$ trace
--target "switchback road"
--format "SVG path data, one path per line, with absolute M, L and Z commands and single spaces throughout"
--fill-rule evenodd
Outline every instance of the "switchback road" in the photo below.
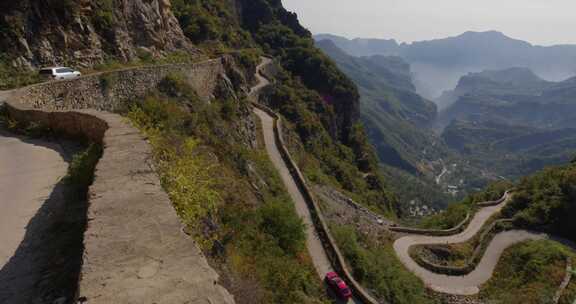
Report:
M 485 224 L 491 216 L 500 211 L 505 205 L 511 196 L 508 196 L 506 200 L 498 205 L 482 208 L 475 215 L 467 227 L 462 233 L 451 236 L 443 237 L 439 237 L 412 235 L 403 237 L 395 241 L 394 246 L 397 255 L 401 261 L 407 268 L 424 281 L 427 286 L 433 290 L 444 293 L 460 295 L 471 295 L 479 293 L 479 287 L 491 278 L 499 260 L 505 249 L 513 245 L 524 241 L 544 239 L 546 235 L 526 231 L 516 230 L 504 232 L 497 234 L 491 242 L 477 267 L 469 274 L 462 276 L 452 276 L 434 273 L 418 265 L 410 256 L 409 251 L 410 247 L 418 245 L 435 244 L 450 244 L 466 242 L 475 236 Z

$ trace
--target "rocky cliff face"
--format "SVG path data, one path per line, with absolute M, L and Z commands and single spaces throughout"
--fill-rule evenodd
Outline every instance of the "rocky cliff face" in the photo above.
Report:
M 117 1 L 99 0 L 66 1 L 56 0 L 47 0 L 41 1 L 25 0 L 0 4 L 0 53 L 12 61 L 14 65 L 37 66 L 71 63 L 82 66 L 90 66 L 101 63 L 110 58 L 127 61 L 143 56 L 158 56 L 178 50 L 184 50 L 194 53 L 195 49 L 184 35 L 171 9 L 170 0 L 121 0 Z

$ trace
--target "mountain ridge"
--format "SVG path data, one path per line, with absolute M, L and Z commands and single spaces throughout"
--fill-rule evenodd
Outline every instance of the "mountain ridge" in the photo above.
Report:
M 539 76 L 550 81 L 560 81 L 576 75 L 576 45 L 565 45 L 537 46 L 521 40 L 512 38 L 498 31 L 476 32 L 469 31 L 457 36 L 409 43 L 399 43 L 394 40 L 376 39 L 349 39 L 334 35 L 316 34 L 315 39 L 330 39 L 350 54 L 355 56 L 386 55 L 401 56 L 412 65 L 416 78 L 416 84 L 420 94 L 430 99 L 435 99 L 444 91 L 455 88 L 459 78 L 470 72 L 478 72 L 488 69 L 501 69 L 515 67 L 524 67 L 532 69 Z

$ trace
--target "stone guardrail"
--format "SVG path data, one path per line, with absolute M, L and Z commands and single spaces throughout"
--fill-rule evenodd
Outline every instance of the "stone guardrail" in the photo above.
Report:
M 465 230 L 466 226 L 470 222 L 471 218 L 471 214 L 467 212 L 465 219 L 456 226 L 452 228 L 440 230 L 441 229 L 428 229 L 418 228 L 402 227 L 394 226 L 389 228 L 390 230 L 395 232 L 415 234 L 434 236 L 448 236 L 457 234 Z
M 572 261 L 570 257 L 566 257 L 566 273 L 564 278 L 554 296 L 553 301 L 554 304 L 558 304 L 561 298 L 564 291 L 565 291 L 569 284 L 572 278 L 573 274 L 572 265 Z
M 466 265 L 461 267 L 440 265 L 430 261 L 416 254 L 413 258 L 416 263 L 427 270 L 437 273 L 454 276 L 460 276 L 465 275 L 473 271 L 481 260 L 486 249 L 494 235 L 498 233 L 509 229 L 505 224 L 513 223 L 513 219 L 503 219 L 494 221 L 480 236 L 479 242 L 472 255 L 467 261 Z
M 348 267 L 343 256 L 340 251 L 335 241 L 331 235 L 327 224 L 320 210 L 320 208 L 305 180 L 303 175 L 287 149 L 282 134 L 282 118 L 269 108 L 261 104 L 254 102 L 253 105 L 257 108 L 265 112 L 274 118 L 274 134 L 282 157 L 287 165 L 291 174 L 308 204 L 315 228 L 318 233 L 319 237 L 330 260 L 332 265 L 339 274 L 349 283 L 349 287 L 353 290 L 355 296 L 364 303 L 372 304 L 376 304 L 380 303 L 365 290 L 353 277 L 352 272 Z
M 509 195 L 513 190 L 507 190 L 500 199 L 492 201 L 482 202 L 477 203 L 476 205 L 480 207 L 487 207 L 494 206 L 498 205 L 503 202 L 507 199 Z
M 460 233 L 465 230 L 472 217 L 471 213 L 467 213 L 467 214 L 464 220 L 454 227 L 449 229 L 426 229 L 420 228 L 402 227 L 394 226 L 389 228 L 390 230 L 395 232 L 415 234 L 433 236 L 447 236 L 454 235 Z M 509 190 L 504 193 L 500 199 L 493 201 L 482 202 L 476 203 L 476 206 L 481 207 L 486 207 L 498 205 L 506 200 L 511 190 Z
M 78 297 L 92 304 L 125 303 L 183 303 L 194 297 L 205 302 L 232 304 L 234 300 L 227 290 L 218 284 L 218 274 L 209 266 L 199 247 L 180 230 L 182 225 L 150 162 L 152 151 L 150 146 L 135 128 L 127 124 L 120 115 L 92 110 L 70 111 L 44 111 L 13 102 L 7 101 L 5 105 L 10 118 L 23 123 L 33 122 L 51 129 L 60 134 L 72 137 L 81 137 L 104 146 L 103 154 L 96 167 L 94 181 L 89 190 L 87 219 L 88 223 L 84 236 L 84 253 L 80 277 Z
M 151 66 L 131 67 L 116 70 L 85 75 L 75 79 L 40 83 L 14 90 L 13 100 L 25 104 L 29 104 L 35 108 L 50 110 L 91 109 L 114 112 L 125 109 L 125 102 L 144 96 L 152 89 L 157 87 L 159 83 L 169 75 L 181 75 L 195 90 L 201 99 L 210 100 L 218 83 L 219 77 L 225 73 L 227 59 L 223 57 L 218 59 L 214 59 L 193 63 L 172 64 Z

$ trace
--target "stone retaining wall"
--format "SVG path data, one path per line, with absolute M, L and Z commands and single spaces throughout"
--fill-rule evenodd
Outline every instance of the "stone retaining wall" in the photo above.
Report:
M 349 283 L 349 287 L 353 290 L 355 296 L 364 303 L 371 304 L 378 304 L 379 302 L 366 291 L 354 278 L 351 271 L 348 267 L 343 256 L 340 251 L 336 242 L 331 235 L 327 224 L 320 210 L 319 204 L 315 199 L 303 176 L 296 163 L 292 158 L 286 146 L 282 136 L 282 119 L 273 111 L 267 107 L 257 103 L 252 104 L 256 107 L 267 113 L 275 119 L 274 128 L 275 140 L 277 141 L 280 152 L 285 162 L 309 207 L 315 228 L 334 269 Z
M 163 190 L 159 180 L 152 167 L 151 159 L 152 153 L 151 148 L 136 129 L 124 122 L 122 117 L 110 113 L 88 110 L 70 112 L 37 110 L 8 100 L 5 105 L 11 118 L 23 123 L 34 122 L 69 136 L 80 136 L 103 145 L 105 151 L 96 168 L 94 184 L 89 188 L 88 227 L 84 234 L 84 253 L 78 297 L 91 304 L 128 303 L 227 303 L 234 303 L 234 299 L 218 282 L 218 275 L 208 264 L 200 249 L 182 231 L 182 225 L 167 194 Z
M 415 234 L 434 236 L 447 236 L 454 235 L 460 233 L 465 230 L 467 225 L 471 219 L 470 213 L 467 213 L 465 219 L 456 226 L 452 228 L 448 229 L 441 230 L 437 229 L 425 229 L 406 227 L 390 227 L 390 230 L 395 232 Z
M 35 108 L 40 108 L 48 110 L 93 109 L 114 112 L 125 108 L 124 102 L 143 96 L 158 85 L 165 77 L 171 74 L 183 75 L 187 81 L 196 91 L 200 97 L 207 100 L 212 98 L 218 82 L 218 78 L 225 74 L 224 59 L 220 58 L 189 64 L 178 64 L 131 68 L 102 73 L 92 74 L 71 80 L 46 82 L 22 88 L 14 92 L 18 102 L 25 104 L 29 104 Z
M 481 202 L 476 204 L 477 206 L 482 207 L 488 207 L 498 205 L 506 200 L 508 196 L 513 190 L 507 190 L 500 199 L 493 201 Z
M 564 278 L 554 296 L 553 300 L 553 304 L 558 304 L 562 296 L 562 295 L 568 286 L 571 280 L 573 275 L 572 270 L 572 261 L 570 257 L 566 257 L 566 273 Z

